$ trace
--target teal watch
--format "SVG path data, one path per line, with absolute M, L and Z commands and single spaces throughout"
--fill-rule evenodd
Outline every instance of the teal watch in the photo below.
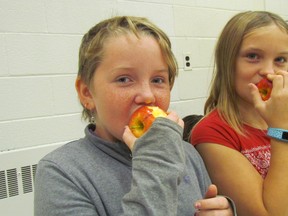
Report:
M 273 138 L 286 142 L 288 142 L 288 130 L 286 130 L 279 128 L 268 128 L 268 130 L 267 135 L 272 138 Z

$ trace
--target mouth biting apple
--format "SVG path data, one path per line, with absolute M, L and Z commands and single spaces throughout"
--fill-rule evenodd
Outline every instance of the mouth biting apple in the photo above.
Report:
M 263 78 L 260 82 L 256 84 L 257 87 L 261 96 L 262 100 L 265 101 L 269 99 L 271 95 L 272 88 L 273 86 L 271 81 L 266 78 Z
M 167 113 L 163 111 L 163 110 L 156 106 L 143 106 L 139 108 L 132 114 L 128 125 L 131 131 L 134 135 L 134 136 L 138 138 L 144 134 L 150 127 L 154 121 L 157 117 L 166 117 L 167 115 Z

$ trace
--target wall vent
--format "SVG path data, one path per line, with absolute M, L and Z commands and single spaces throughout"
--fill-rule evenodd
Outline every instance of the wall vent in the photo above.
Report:
M 8 197 L 7 194 L 6 180 L 6 176 L 5 171 L 0 171 L 0 199 L 3 199 Z
M 1 170 L 0 173 L 0 199 L 3 199 L 24 194 L 33 192 L 35 175 L 36 171 L 37 164 L 33 164 L 35 165 L 29 165 L 18 168 L 14 168 L 6 170 Z M 22 191 L 19 190 L 22 189 Z
M 18 183 L 17 172 L 16 168 L 12 169 L 7 170 L 6 175 L 7 173 L 7 177 L 8 187 L 9 197 L 11 197 L 19 195 L 18 187 Z
M 38 163 L 41 158 L 50 152 L 64 144 L 58 143 L 59 144 L 54 144 L 37 147 L 33 147 L 24 149 L 14 150 L 0 152 L 0 215 L 3 216 L 21 215 L 25 216 L 29 216 L 33 215 L 34 203 L 34 187 L 35 175 Z

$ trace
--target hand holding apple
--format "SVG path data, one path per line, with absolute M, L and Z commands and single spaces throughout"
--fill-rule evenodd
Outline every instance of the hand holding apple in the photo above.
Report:
M 137 139 L 133 134 L 130 129 L 129 126 L 125 126 L 124 132 L 123 133 L 122 138 L 125 143 L 129 148 L 132 152 L 132 150 L 135 144 L 136 139 Z
M 265 101 L 269 99 L 271 94 L 272 88 L 273 86 L 271 81 L 266 78 L 263 78 L 260 82 L 256 84 L 257 87 L 261 96 L 262 100 Z
M 131 131 L 134 135 L 134 136 L 138 138 L 144 134 L 150 127 L 154 121 L 157 117 L 166 117 L 167 115 L 168 114 L 158 107 L 154 106 L 143 106 L 139 108 L 132 114 L 132 115 L 130 119 L 129 125 L 128 125 Z

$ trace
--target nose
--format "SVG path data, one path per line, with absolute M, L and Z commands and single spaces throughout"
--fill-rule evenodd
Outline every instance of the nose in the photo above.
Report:
M 276 68 L 273 61 L 271 62 L 269 61 L 268 63 L 268 61 L 264 63 L 262 68 L 260 72 L 261 75 L 265 75 L 265 76 L 269 74 L 274 74 L 276 70 Z
M 138 104 L 151 105 L 155 103 L 155 96 L 153 92 L 152 87 L 147 83 L 146 83 L 139 86 L 135 100 L 136 103 Z

